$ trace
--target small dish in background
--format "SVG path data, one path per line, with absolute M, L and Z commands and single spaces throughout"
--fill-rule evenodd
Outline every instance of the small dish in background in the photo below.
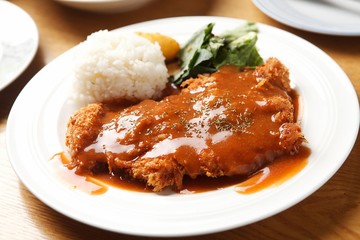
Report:
M 299 0 L 296 1 L 292 0 L 253 0 L 253 2 L 263 13 L 276 20 L 286 25 L 302 30 L 323 34 L 343 36 L 360 36 L 360 1 L 356 0 L 345 0 L 341 1 L 337 0 L 323 0 L 319 1 Z
M 0 91 L 18 78 L 20 74 L 24 72 L 35 56 L 39 43 L 39 36 L 36 24 L 30 15 L 18 6 L 8 1 L 0 1 Z
M 96 12 L 107 13 L 124 12 L 133 10 L 139 8 L 143 6 L 153 0 L 54 0 L 56 1 L 67 6 L 83 10 L 91 11 Z

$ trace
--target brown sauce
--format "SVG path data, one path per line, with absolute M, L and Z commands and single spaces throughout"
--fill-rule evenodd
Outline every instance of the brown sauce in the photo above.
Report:
M 249 194 L 257 192 L 269 187 L 273 186 L 277 186 L 283 183 L 287 180 L 294 176 L 304 168 L 308 162 L 308 158 L 311 152 L 309 148 L 305 147 L 301 147 L 298 154 L 285 156 L 280 157 L 266 167 L 262 169 L 244 181 L 235 186 L 235 190 L 240 193 Z
M 278 141 L 283 135 L 281 128 L 283 123 L 291 122 L 298 117 L 299 100 L 296 91 L 287 92 L 275 85 L 259 82 L 256 76 L 250 71 L 240 72 L 230 67 L 218 72 L 202 81 L 203 85 L 193 84 L 179 94 L 172 95 L 176 90 L 170 88 L 169 96 L 159 102 L 147 100 L 123 110 L 123 106 L 107 105 L 105 113 L 101 116 L 100 128 L 96 129 L 96 139 L 85 146 L 76 156 L 77 165 L 76 174 L 84 176 L 86 180 L 101 186 L 114 186 L 135 191 L 150 191 L 141 180 L 136 181 L 117 169 L 129 168 L 140 166 L 149 159 L 157 161 L 149 167 L 149 172 L 157 168 L 156 173 L 168 168 L 173 158 L 186 170 L 185 179 L 181 188 L 191 192 L 203 192 L 236 185 L 236 191 L 242 193 L 256 192 L 268 186 L 279 184 L 297 173 L 305 166 L 310 152 L 302 146 L 298 155 L 283 153 L 294 144 L 291 140 L 296 134 L 285 138 L 283 142 Z M 267 163 L 266 167 L 257 174 L 252 173 Z M 205 172 L 212 177 L 202 177 Z M 60 154 L 60 158 L 66 158 L 65 154 Z M 65 163 L 70 162 L 66 159 L 61 159 Z M 157 159 L 170 161 L 161 162 Z M 225 174 L 227 177 L 217 177 Z
M 66 165 L 70 162 L 68 157 L 62 152 L 57 154 L 56 154 L 51 158 L 50 165 L 55 173 L 63 183 L 71 189 L 75 190 L 79 190 L 89 194 L 96 195 L 105 193 L 108 189 L 109 184 L 105 182 L 99 181 L 98 179 L 91 176 L 85 175 L 82 176 L 75 173 L 75 169 L 69 170 Z
M 243 176 L 227 177 L 211 178 L 204 176 L 200 176 L 194 179 L 185 176 L 183 183 L 183 190 L 179 191 L 181 193 L 185 192 L 190 193 L 198 193 L 216 190 L 234 186 L 236 192 L 243 194 L 251 194 L 273 186 L 277 186 L 299 173 L 306 165 L 311 152 L 309 148 L 303 146 L 299 149 L 299 153 L 295 155 L 288 155 L 280 157 L 273 162 L 251 176 Z M 69 160 L 64 153 L 58 153 L 53 158 L 54 163 L 53 168 L 62 175 L 66 175 L 65 179 L 77 189 L 81 190 L 90 194 L 96 195 L 105 193 L 109 186 L 130 191 L 147 192 L 152 192 L 151 189 L 147 188 L 145 183 L 127 177 L 122 173 L 118 172 L 113 174 L 109 174 L 104 172 L 92 176 L 76 174 L 74 171 L 69 171 L 66 166 Z

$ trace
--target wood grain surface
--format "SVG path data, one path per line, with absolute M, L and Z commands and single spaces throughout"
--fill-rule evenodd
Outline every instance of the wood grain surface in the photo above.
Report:
M 20 182 L 12 168 L 7 155 L 5 137 L 7 117 L 14 101 L 27 82 L 43 67 L 59 55 L 85 39 L 87 35 L 101 29 L 113 29 L 130 24 L 165 17 L 202 15 L 207 16 L 223 16 L 239 18 L 260 22 L 280 28 L 295 34 L 318 46 L 328 54 L 340 65 L 351 80 L 358 95 L 360 94 L 360 37 L 341 37 L 316 34 L 294 29 L 281 24 L 270 18 L 257 9 L 250 0 L 157 0 L 139 9 L 130 12 L 110 14 L 97 14 L 69 8 L 59 4 L 52 0 L 13 0 L 12 2 L 27 11 L 35 21 L 39 30 L 40 43 L 38 51 L 33 61 L 23 74 L 15 81 L 0 92 L 0 239 L 108 239 L 144 239 L 140 237 L 112 233 L 86 225 L 66 217 L 50 208 L 39 200 Z M 347 160 L 337 173 L 322 187 L 306 199 L 285 211 L 264 220 L 237 229 L 204 236 L 189 237 L 185 239 L 328 239 L 360 239 L 360 143 L 358 139 Z

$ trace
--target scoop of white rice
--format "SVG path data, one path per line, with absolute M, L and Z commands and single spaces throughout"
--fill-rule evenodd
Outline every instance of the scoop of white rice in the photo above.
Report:
M 102 30 L 92 34 L 87 37 L 86 41 L 82 42 L 75 50 L 74 60 L 74 88 L 76 96 L 74 99 L 83 104 L 115 100 L 120 98 L 132 100 L 139 100 L 158 97 L 166 86 L 168 75 L 164 57 L 158 44 L 154 44 L 147 40 L 133 33 L 110 32 L 106 30 Z

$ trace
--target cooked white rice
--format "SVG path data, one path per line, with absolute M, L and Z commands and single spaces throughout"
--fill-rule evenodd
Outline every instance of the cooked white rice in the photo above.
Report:
M 74 88 L 77 101 L 82 104 L 115 100 L 121 98 L 133 100 L 140 100 L 148 98 L 155 98 L 159 96 L 166 85 L 168 76 L 168 72 L 165 64 L 165 60 L 158 44 L 154 44 L 147 40 L 135 34 L 130 33 L 112 32 L 106 30 L 102 30 L 92 34 L 75 49 L 74 62 Z

